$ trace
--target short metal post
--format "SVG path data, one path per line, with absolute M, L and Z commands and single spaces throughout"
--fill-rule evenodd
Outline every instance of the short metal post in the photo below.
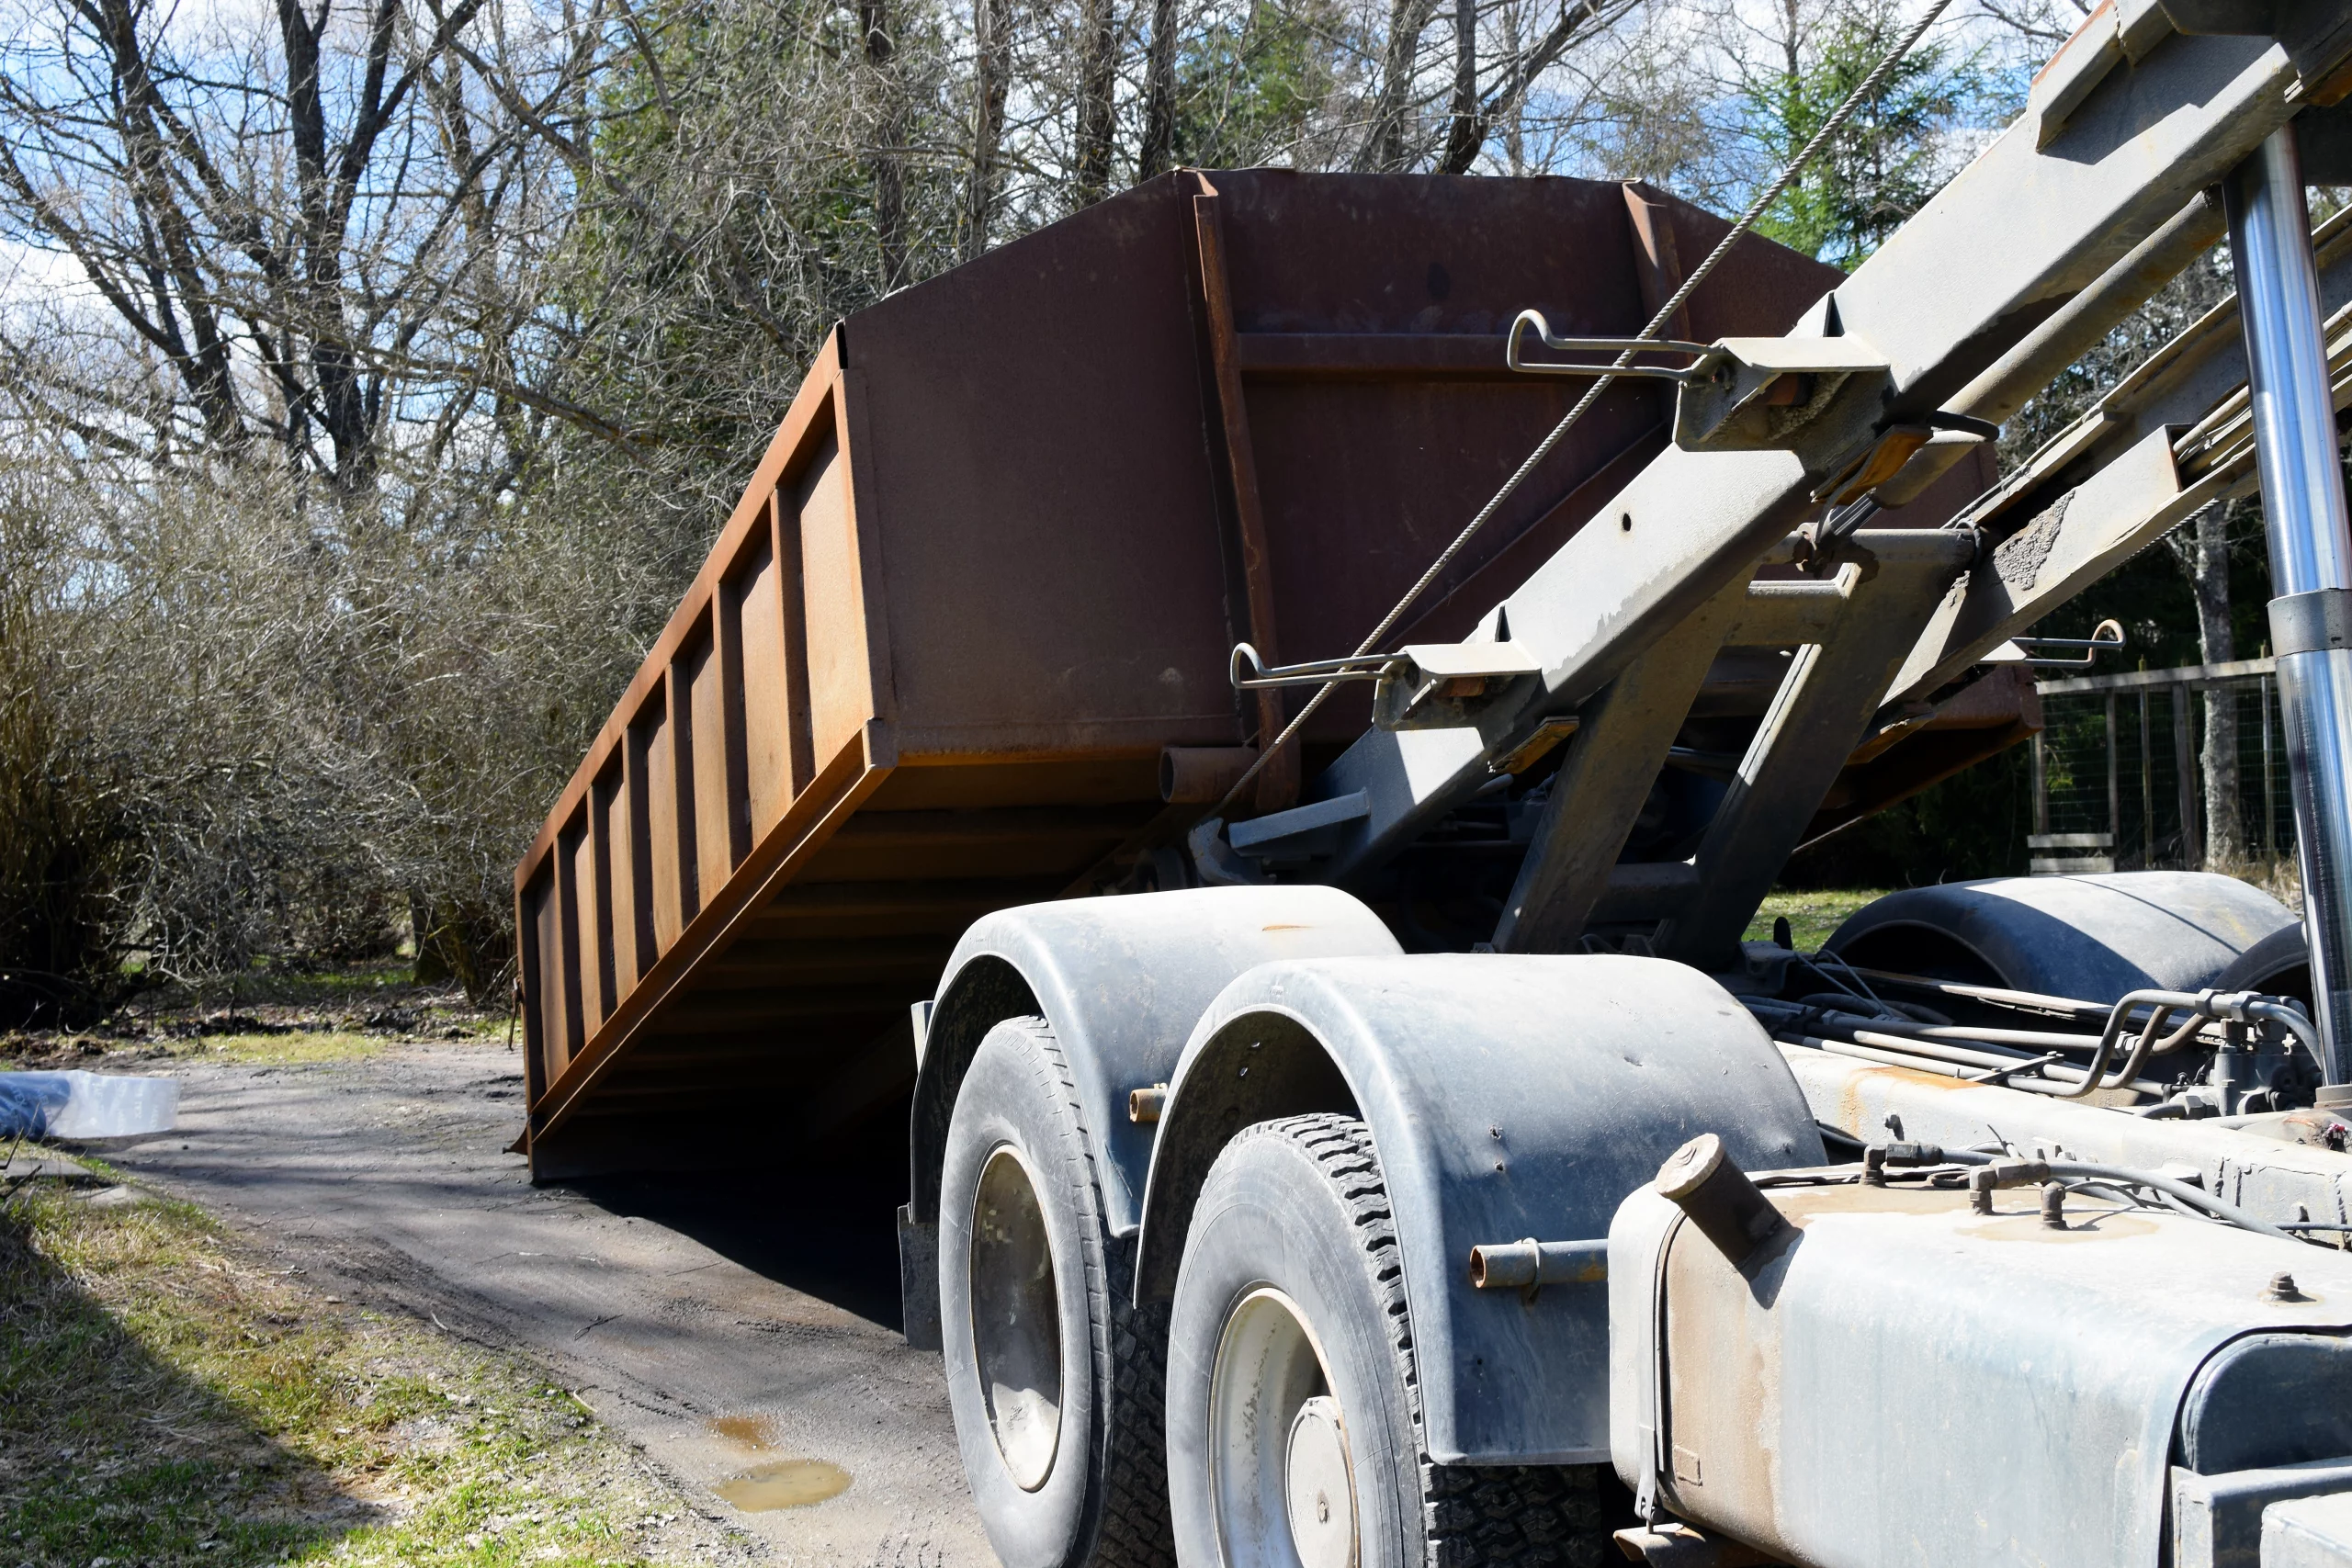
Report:
M 2032 752 L 2033 824 L 2031 831 L 2036 836 L 2047 835 L 2050 831 L 2047 771 L 2044 737 L 2038 731 L 2032 738 Z
M 2184 682 L 2172 687 L 2177 785 L 2181 829 L 2180 843 L 2184 869 L 2202 870 L 2201 837 L 2199 830 L 2198 793 L 2194 762 L 2193 723 L 2191 688 Z
M 2352 648 L 2331 647 L 2327 626 L 2352 625 L 2352 525 L 2348 525 L 2306 202 L 2295 130 L 2291 123 L 2274 133 L 2225 182 L 2232 254 L 2240 299 L 2273 587 L 2272 634 L 2292 790 L 2318 1023 L 2326 1049 L 2324 1105 L 2351 1103 L 2352 1037 Z
M 2138 694 L 2138 724 L 2143 806 L 2143 851 L 2141 863 L 2143 869 L 2153 869 L 2155 863 L 2156 825 L 2154 809 L 2151 694 L 2149 688 L 2142 687 Z
M 2114 769 L 2114 693 L 2108 694 L 2108 853 L 2120 863 L 2124 855 L 2124 783 Z

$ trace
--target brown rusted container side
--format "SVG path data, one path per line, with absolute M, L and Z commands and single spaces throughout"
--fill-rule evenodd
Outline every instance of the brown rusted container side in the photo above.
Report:
M 907 1007 L 928 993 L 957 933 L 987 909 L 1090 890 L 1204 809 L 1163 807 L 1157 779 L 1162 748 L 1242 746 L 1281 712 L 1236 700 L 1226 669 L 1236 640 L 1286 660 L 1348 652 L 1588 385 L 1507 372 L 1500 334 L 1521 308 L 1542 308 L 1557 332 L 1634 333 L 1724 231 L 1720 220 L 1638 187 L 1562 179 L 1507 180 L 1250 172 L 1165 175 L 850 318 L 829 340 L 697 578 L 516 871 L 534 1174 L 763 1157 L 896 1109 L 912 1079 Z M 1669 405 L 1655 385 L 1615 386 L 1430 593 L 1399 642 L 1458 636 L 1664 445 Z M 1678 337 L 1782 332 L 1838 275 L 1752 238 L 1694 295 Z M 1362 694 L 1317 716 L 1307 767 L 1362 729 Z M 1258 809 L 1287 803 L 1299 774 L 1272 770 Z

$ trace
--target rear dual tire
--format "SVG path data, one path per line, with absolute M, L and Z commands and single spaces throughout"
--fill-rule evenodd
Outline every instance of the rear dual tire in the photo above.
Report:
M 1130 1263 L 1106 1238 L 1093 1146 L 1068 1064 L 1047 1025 L 1035 1018 L 1004 1021 L 986 1036 L 960 1089 L 944 1156 L 939 1261 L 944 1362 L 961 1456 L 990 1545 L 1012 1568 L 1600 1568 L 1618 1487 L 1596 1468 L 1442 1466 L 1429 1458 L 1397 1238 L 1368 1128 L 1340 1115 L 1307 1115 L 1250 1126 L 1226 1146 L 1209 1173 L 1193 1215 L 1171 1309 L 1136 1308 Z
M 943 1157 L 939 1251 L 942 1344 L 960 1454 L 989 1540 L 1005 1568 L 1160 1568 L 1169 1562 L 1159 1373 L 1162 1314 L 1134 1308 L 1132 1269 L 1106 1235 L 1093 1141 L 1064 1053 L 1041 1018 L 1001 1021 L 983 1040 L 959 1089 Z
M 1596 1467 L 1440 1465 L 1430 1459 L 1401 1258 L 1384 1180 L 1367 1127 L 1341 1115 L 1306 1115 L 1250 1126 L 1226 1146 L 1204 1182 L 1190 1225 L 1170 1322 L 1166 1369 L 1169 1484 L 1177 1558 L 1182 1568 L 1464 1568 L 1475 1564 L 1600 1568 L 1620 1489 Z

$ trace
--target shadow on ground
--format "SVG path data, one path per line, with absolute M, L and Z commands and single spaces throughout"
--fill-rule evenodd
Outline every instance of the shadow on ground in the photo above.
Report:
M 561 1184 L 612 1213 L 649 1220 L 690 1237 L 742 1268 L 894 1331 L 902 1327 L 896 1212 L 907 1200 L 910 1175 L 905 1140 L 906 1115 L 903 1111 L 875 1117 L 864 1136 L 836 1140 L 787 1162 L 740 1169 L 692 1172 L 637 1172 L 571 1179 Z
M 371 1523 L 376 1511 L 344 1494 L 322 1468 L 276 1442 L 233 1404 L 154 1355 L 36 1246 L 24 1214 L 0 1208 L 0 1536 L 15 1562 L 79 1567 L 93 1562 L 225 1565 L 279 1562 L 307 1545 Z

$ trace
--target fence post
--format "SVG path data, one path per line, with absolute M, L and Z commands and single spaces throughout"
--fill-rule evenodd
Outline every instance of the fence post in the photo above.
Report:
M 2032 833 L 2036 836 L 2046 836 L 2049 831 L 2049 806 L 2044 739 L 2042 733 L 2037 732 L 2031 737 L 2032 799 Z
M 2192 764 L 2193 746 L 2192 742 L 2191 688 L 2186 683 L 2174 685 L 2174 732 L 2177 788 L 2181 823 L 2181 843 L 2184 869 L 2202 870 L 2202 855 L 2197 807 L 2197 789 Z
M 2114 768 L 2114 693 L 2108 694 L 2108 835 L 2109 853 L 2120 862 L 2124 855 L 2124 782 Z
M 2143 869 L 2152 869 L 2155 864 L 2156 833 L 2153 790 L 2151 692 L 2143 686 L 2138 694 L 2140 757 L 2143 801 Z

